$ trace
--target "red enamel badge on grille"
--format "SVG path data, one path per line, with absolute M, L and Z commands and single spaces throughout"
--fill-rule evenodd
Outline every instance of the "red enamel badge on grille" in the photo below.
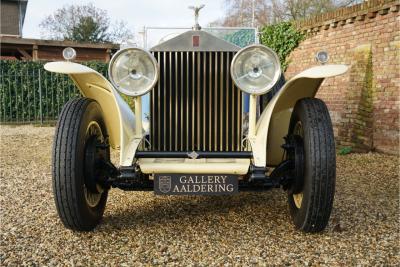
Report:
M 192 36 L 192 43 L 193 47 L 199 47 L 200 43 L 200 37 L 195 35 L 196 36 Z

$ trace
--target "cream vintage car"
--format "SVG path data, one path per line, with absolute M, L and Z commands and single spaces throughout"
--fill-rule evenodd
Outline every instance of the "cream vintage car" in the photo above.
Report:
M 186 194 L 219 195 L 235 194 L 243 190 L 263 190 L 280 187 L 287 191 L 289 210 L 295 227 L 305 232 L 320 232 L 326 227 L 331 213 L 335 189 L 335 145 L 331 121 L 326 104 L 315 96 L 324 79 L 345 73 L 349 67 L 342 65 L 318 64 L 301 72 L 276 89 L 282 74 L 279 59 L 274 51 L 260 44 L 251 45 L 242 49 L 203 30 L 196 24 L 193 29 L 152 47 L 149 51 L 136 47 L 123 48 L 113 56 L 109 65 L 109 80 L 91 68 L 72 62 L 75 52 L 72 48 L 67 48 L 63 54 L 67 61 L 46 63 L 45 70 L 69 75 L 83 95 L 66 103 L 59 116 L 54 139 L 52 162 L 53 187 L 56 205 L 60 219 L 67 228 L 79 231 L 90 231 L 101 221 L 106 204 L 108 192 L 112 187 L 127 190 L 154 190 L 155 194 L 176 195 Z M 144 127 L 142 112 L 142 96 L 150 94 L 150 116 L 148 127 Z M 119 165 L 115 166 L 110 160 L 110 148 L 119 150 Z M 249 95 L 248 119 L 244 128 L 244 93 Z M 272 97 L 265 107 L 259 105 L 259 97 L 268 94 Z M 119 94 L 131 96 L 134 102 L 134 111 L 129 106 Z M 320 53 L 318 57 L 322 62 L 327 59 L 327 53 Z

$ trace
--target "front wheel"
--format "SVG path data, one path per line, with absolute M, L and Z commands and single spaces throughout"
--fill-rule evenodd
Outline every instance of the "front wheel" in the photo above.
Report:
M 293 177 L 296 179 L 288 190 L 288 200 L 291 217 L 296 227 L 305 232 L 319 232 L 325 229 L 328 223 L 332 208 L 335 190 L 336 166 L 335 146 L 332 125 L 327 107 L 322 100 L 314 98 L 306 98 L 298 101 L 295 106 L 291 117 L 287 140 L 297 140 L 296 144 L 300 146 L 301 152 L 302 166 L 296 169 L 301 169 L 302 177 Z
M 71 100 L 65 104 L 59 117 L 54 138 L 52 160 L 53 191 L 58 214 L 63 224 L 70 229 L 80 231 L 88 231 L 93 229 L 99 222 L 102 218 L 108 196 L 107 187 L 101 185 L 102 174 L 99 171 L 101 162 L 108 161 L 110 156 L 110 152 L 107 143 L 107 134 L 100 107 L 96 101 L 86 98 L 79 98 Z

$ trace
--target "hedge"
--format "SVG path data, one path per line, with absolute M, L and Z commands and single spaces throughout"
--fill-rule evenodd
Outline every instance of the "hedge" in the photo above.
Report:
M 63 105 L 71 98 L 79 96 L 79 92 L 70 78 L 66 75 L 51 73 L 44 70 L 44 63 L 40 62 L 5 60 L 0 60 L 1 75 L 0 82 L 0 122 L 5 123 L 22 123 L 55 121 Z M 87 62 L 85 64 L 103 74 L 107 75 L 107 64 L 99 62 Z

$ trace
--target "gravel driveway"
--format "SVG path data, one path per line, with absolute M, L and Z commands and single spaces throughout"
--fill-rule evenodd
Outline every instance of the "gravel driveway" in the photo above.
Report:
M 399 247 L 399 196 L 398 157 L 378 154 L 355 154 L 338 157 L 337 188 L 333 212 L 328 228 L 322 234 L 304 234 L 294 230 L 289 218 L 286 196 L 282 190 L 276 190 L 260 193 L 243 193 L 229 197 L 155 197 L 152 192 L 125 192 L 117 189 L 111 190 L 103 221 L 95 231 L 88 233 L 75 233 L 65 229 L 57 218 L 51 187 L 50 154 L 54 128 L 23 126 L 13 127 L 1 125 L 1 146 L 0 157 L 1 179 L 0 183 L 1 195 L 0 201 L 1 221 L 0 265 L 94 265 L 121 266 L 166 264 L 171 265 L 280 265 L 284 264 L 307 265 L 395 265 L 400 262 Z

